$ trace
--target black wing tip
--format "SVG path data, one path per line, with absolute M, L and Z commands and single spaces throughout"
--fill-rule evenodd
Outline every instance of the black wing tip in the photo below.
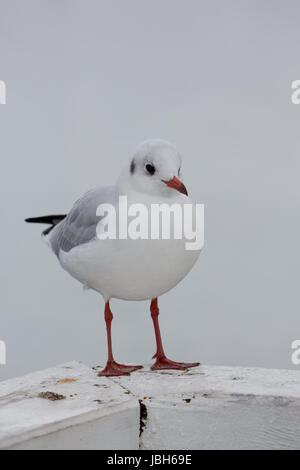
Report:
M 55 215 L 36 217 L 26 218 L 24 221 L 28 223 L 42 223 L 46 224 L 55 225 L 65 218 L 66 216 L 66 214 L 62 215 Z
M 52 223 L 50 218 L 49 220 L 47 216 L 44 217 L 34 217 L 26 218 L 24 221 L 28 223 Z

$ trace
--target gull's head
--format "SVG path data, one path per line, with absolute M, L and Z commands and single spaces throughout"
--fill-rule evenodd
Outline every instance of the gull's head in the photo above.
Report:
M 127 175 L 126 179 L 128 183 L 133 189 L 137 191 L 159 196 L 171 196 L 179 192 L 187 196 L 187 191 L 180 179 L 181 163 L 181 157 L 175 146 L 166 141 L 157 139 L 145 141 L 138 146 L 127 169 Z

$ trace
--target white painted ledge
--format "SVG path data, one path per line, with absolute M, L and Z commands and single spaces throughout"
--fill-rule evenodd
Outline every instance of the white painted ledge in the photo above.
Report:
M 105 377 L 101 378 L 97 377 L 95 371 L 77 362 L 72 362 L 57 367 L 4 382 L 0 382 L 0 448 L 31 449 L 137 449 L 139 445 L 139 421 L 140 409 L 138 401 L 118 385 Z M 55 401 L 44 398 L 39 398 L 39 393 L 51 392 L 67 398 Z M 71 380 L 75 381 L 64 383 L 60 381 Z
M 99 378 L 93 370 L 75 361 L 58 367 L 0 383 L 0 448 L 5 449 L 206 449 L 300 449 L 300 372 L 295 371 L 229 367 L 201 366 L 186 372 L 167 371 L 151 372 L 148 367 L 127 377 L 113 378 Z M 60 400 L 52 401 L 46 398 L 39 398 L 40 392 L 51 392 L 66 397 Z M 142 432 L 139 438 L 141 422 Z

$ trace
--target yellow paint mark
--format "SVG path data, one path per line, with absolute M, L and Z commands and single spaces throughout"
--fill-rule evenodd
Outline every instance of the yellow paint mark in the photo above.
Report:
M 74 378 L 65 378 L 67 379 L 63 379 L 59 380 L 58 384 L 59 383 L 70 383 L 75 382 L 78 380 Z

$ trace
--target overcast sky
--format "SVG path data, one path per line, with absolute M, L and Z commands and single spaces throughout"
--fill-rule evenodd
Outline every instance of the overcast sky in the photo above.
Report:
M 291 368 L 291 342 L 300 337 L 299 240 L 300 107 L 291 103 L 291 82 L 299 78 L 300 6 L 298 1 L 165 0 L 161 1 L 121 0 L 0 0 L 0 78 L 7 84 L 7 105 L 0 105 L 1 282 L 0 337 L 7 345 L 7 366 L 0 366 L 0 380 L 75 359 L 90 365 L 103 364 L 106 360 L 106 338 L 102 298 L 96 293 L 83 291 L 81 285 L 61 269 L 56 259 L 40 239 L 41 227 L 24 224 L 24 217 L 67 212 L 74 201 L 90 188 L 113 183 L 138 142 L 150 137 L 164 138 L 178 146 L 183 158 L 183 180 L 193 200 L 205 204 L 205 247 L 195 268 L 182 283 L 160 299 L 160 321 L 167 354 L 171 359 L 212 364 Z M 156 349 L 148 303 L 112 301 L 115 358 L 121 362 L 148 363 Z

